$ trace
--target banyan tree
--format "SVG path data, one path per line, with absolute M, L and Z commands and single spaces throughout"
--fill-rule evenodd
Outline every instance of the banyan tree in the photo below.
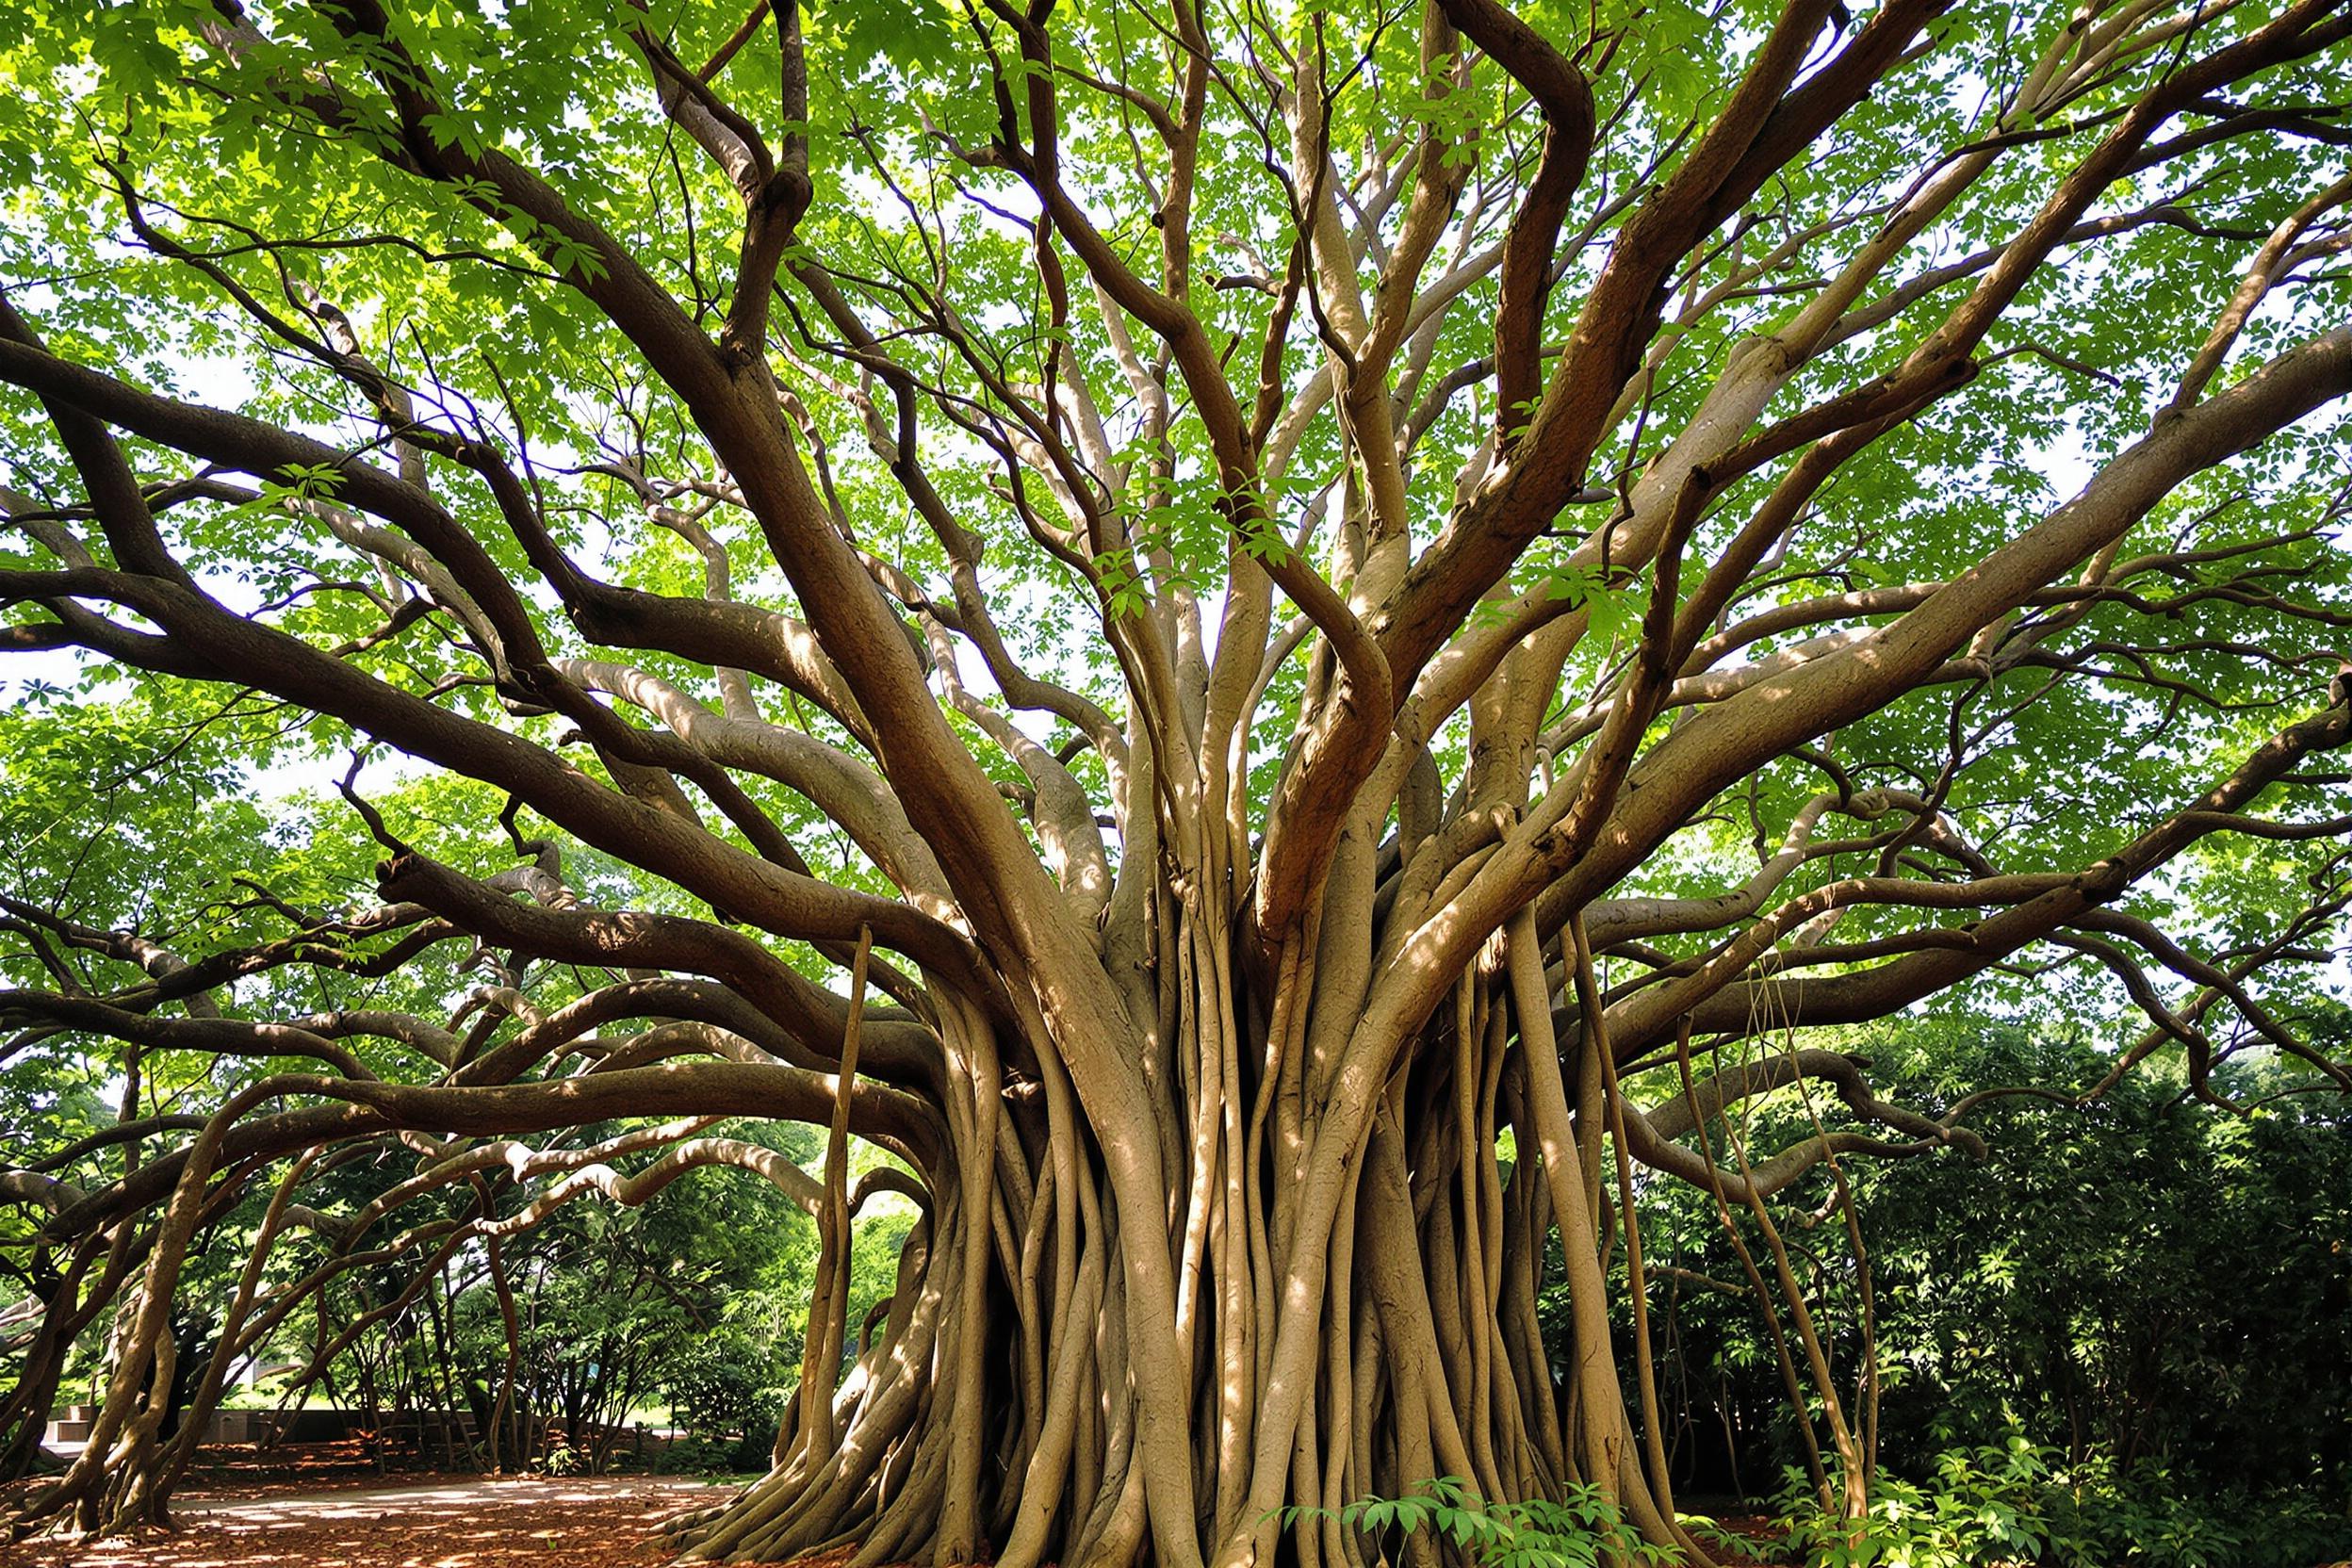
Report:
M 7 1252 L 40 1287 L 0 1430 L 21 1473 L 75 1344 L 104 1348 L 103 1401 L 85 1454 L 26 1494 L 17 1528 L 158 1522 L 202 1420 L 164 1434 L 190 1248 L 255 1202 L 220 1342 L 250 1348 L 347 1269 L 433 1271 L 577 1202 L 631 1205 L 675 1182 L 776 1184 L 822 1237 L 801 1380 L 765 1478 L 676 1532 L 691 1558 L 773 1560 L 846 1544 L 862 1562 L 1344 1568 L 1451 1548 L 1361 1532 L 1332 1511 L 1446 1476 L 1490 1500 L 1598 1494 L 1653 1544 L 1682 1546 L 1658 1407 L 1641 1207 L 1660 1182 L 1697 1185 L 1737 1229 L 1823 1496 L 1858 1507 L 1873 1462 L 1873 1387 L 1824 1331 L 1773 1215 L 1837 1197 L 1855 1161 L 1969 1157 L 1971 1096 L 1922 1109 L 1872 1086 L 1869 1027 L 1933 998 L 2106 1019 L 2116 1074 L 2180 1058 L 2195 1094 L 2232 1053 L 2272 1052 L 2323 1090 L 2352 1086 L 2305 1012 L 2348 901 L 2344 399 L 2352 390 L 2352 11 L 2335 0 L 1651 0 L 1301 1 L 148 0 L 104 8 L 8 0 L 0 115 L 0 649 L 60 724 L 177 714 L 144 756 L 232 737 L 253 776 L 302 777 L 381 846 L 371 895 L 274 883 L 271 852 L 203 890 L 169 819 L 106 862 L 188 919 L 78 914 L 75 812 L 8 847 L 0 1054 L 100 1054 L 122 1117 L 71 1142 L 11 1128 Z M 850 1320 L 848 1242 L 858 1206 L 886 1188 L 921 1211 L 879 1308 Z M 1813 1130 L 1782 1147 L 1750 1141 L 1743 1105 L 1800 1094 Z M 440 779 L 487 807 L 441 826 L 381 803 Z M 364 1202 L 322 1195 L 354 1149 L 397 1156 Z M 744 1135 L 777 1118 L 824 1130 L 813 1170 Z M 136 1086 L 162 1062 L 203 1089 L 155 1115 Z M 209 1410 L 229 1354 L 182 1393 Z

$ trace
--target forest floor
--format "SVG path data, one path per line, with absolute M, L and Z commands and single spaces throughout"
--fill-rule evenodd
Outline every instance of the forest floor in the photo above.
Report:
M 130 1539 L 92 1541 L 43 1538 L 0 1546 L 0 1563 L 8 1568 L 650 1568 L 665 1560 L 654 1531 L 662 1520 L 723 1495 L 693 1478 L 645 1477 L 487 1480 L 468 1476 L 432 1480 L 322 1477 L 308 1486 L 296 1477 L 184 1492 L 174 1510 L 182 1529 Z
M 381 1469 L 352 1443 L 289 1446 L 259 1456 L 244 1448 L 206 1450 L 176 1494 L 174 1512 L 180 1530 L 98 1541 L 46 1537 L 0 1545 L 0 1568 L 657 1568 L 668 1560 L 657 1538 L 658 1525 L 674 1515 L 724 1499 L 726 1491 L 694 1478 L 646 1476 L 489 1479 L 477 1475 Z M 1763 1520 L 1746 1516 L 1721 1521 L 1737 1534 L 1761 1535 Z
M 0 1545 L 0 1568 L 655 1568 L 668 1560 L 656 1533 L 661 1521 L 726 1495 L 710 1483 L 690 1478 L 637 1477 L 487 1479 L 472 1475 L 387 1475 L 342 1463 L 286 1464 L 198 1471 L 177 1496 L 178 1531 L 95 1541 L 46 1537 Z

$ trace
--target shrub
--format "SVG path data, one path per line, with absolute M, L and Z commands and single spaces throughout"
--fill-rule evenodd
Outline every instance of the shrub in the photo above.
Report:
M 1482 1568 L 1599 1568 L 1603 1564 L 1633 1564 L 1656 1568 L 1684 1560 L 1680 1549 L 1645 1543 L 1610 1500 L 1592 1485 L 1572 1485 L 1561 1500 L 1488 1501 L 1457 1478 L 1440 1478 L 1422 1482 L 1413 1494 L 1395 1498 L 1364 1497 L 1333 1513 L 1317 1508 L 1289 1507 L 1275 1515 L 1286 1528 L 1302 1518 L 1334 1518 L 1340 1526 L 1385 1542 L 1392 1531 L 1401 1540 L 1426 1527 L 1447 1539 Z
M 723 1437 L 696 1434 L 678 1439 L 667 1445 L 657 1457 L 653 1467 L 657 1473 L 672 1475 L 715 1475 L 728 1473 L 737 1467 L 732 1462 L 737 1441 Z
M 2068 1468 L 2058 1452 L 2013 1434 L 2005 1444 L 1946 1451 L 1935 1460 L 1933 1482 L 1923 1486 L 1887 1476 L 1875 1482 L 1867 1517 L 1851 1521 L 1822 1509 L 1802 1472 L 1792 1469 L 1777 1500 L 1785 1550 L 1810 1568 L 2006 1568 L 2026 1563 L 2052 1568 L 2305 1568 L 2352 1552 L 2352 1517 L 2320 1503 L 2309 1490 L 2209 1492 L 2182 1483 L 2163 1466 L 2144 1463 L 2125 1472 L 2103 1455 Z

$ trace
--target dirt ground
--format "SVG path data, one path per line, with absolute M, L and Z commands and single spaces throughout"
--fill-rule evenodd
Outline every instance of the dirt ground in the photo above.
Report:
M 664 1560 L 654 1533 L 662 1519 L 722 1500 L 727 1494 L 695 1479 L 629 1477 L 587 1478 L 484 1480 L 460 1477 L 428 1484 L 335 1485 L 330 1490 L 292 1490 L 287 1482 L 185 1495 L 175 1511 L 183 1529 L 136 1540 L 77 1541 L 43 1538 L 0 1546 L 0 1563 L 8 1568 L 651 1568 Z
M 655 1533 L 662 1520 L 727 1498 L 726 1489 L 690 1478 L 650 1477 L 487 1480 L 473 1477 L 390 1478 L 317 1462 L 302 1472 L 213 1473 L 185 1490 L 175 1511 L 184 1528 L 131 1541 L 76 1542 L 45 1538 L 0 1547 L 0 1568 L 658 1568 L 666 1561 Z

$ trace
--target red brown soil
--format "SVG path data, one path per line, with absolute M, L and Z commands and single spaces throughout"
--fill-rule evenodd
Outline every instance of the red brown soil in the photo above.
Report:
M 206 1450 L 175 1496 L 178 1532 L 151 1532 L 139 1538 L 90 1541 L 48 1537 L 0 1546 L 0 1568 L 658 1568 L 668 1560 L 658 1541 L 658 1526 L 672 1515 L 725 1500 L 727 1491 L 689 1478 L 645 1477 L 515 1479 L 384 1470 L 356 1443 L 297 1445 L 259 1455 L 243 1448 Z M 1725 1532 L 1747 1539 L 1752 1553 L 1766 1546 L 1770 1528 L 1760 1517 L 1719 1520 Z M 840 1568 L 853 1553 L 845 1549 L 820 1559 L 804 1559 L 793 1568 Z
M 0 1563 L 8 1568 L 653 1568 L 666 1560 L 655 1532 L 662 1519 L 724 1499 L 726 1493 L 693 1479 L 641 1477 L 486 1481 L 478 1477 L 392 1478 L 319 1476 L 309 1485 L 286 1477 L 184 1495 L 175 1509 L 182 1529 L 129 1539 L 90 1540 L 46 1537 L 0 1546 Z
M 261 1450 L 237 1445 L 203 1448 L 174 1495 L 188 1502 L 247 1501 L 267 1496 L 359 1488 L 376 1489 L 448 1483 L 487 1478 L 474 1473 L 445 1473 L 392 1457 L 382 1460 L 360 1439 L 290 1445 Z

